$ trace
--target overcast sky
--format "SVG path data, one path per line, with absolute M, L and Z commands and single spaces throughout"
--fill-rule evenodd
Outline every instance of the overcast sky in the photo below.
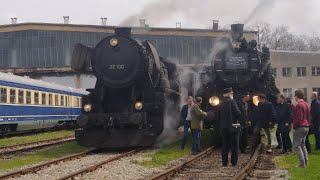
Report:
M 211 19 L 219 19 L 221 24 L 230 24 L 234 22 L 245 22 L 252 23 L 256 21 L 265 21 L 276 25 L 281 24 L 288 25 L 293 32 L 304 33 L 320 33 L 320 0 L 89 0 L 1 0 L 0 13 L 0 24 L 10 24 L 10 17 L 17 17 L 19 22 L 30 22 L 63 23 L 62 16 L 66 15 L 70 16 L 70 23 L 75 24 L 100 24 L 100 17 L 108 17 L 108 25 L 124 25 L 129 23 L 131 25 L 138 25 L 138 18 L 147 18 L 147 23 L 151 26 L 175 27 L 175 22 L 182 22 L 182 27 L 195 28 L 205 28 L 211 26 Z

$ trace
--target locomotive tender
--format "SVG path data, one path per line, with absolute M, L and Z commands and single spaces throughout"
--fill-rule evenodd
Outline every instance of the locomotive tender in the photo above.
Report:
M 97 79 L 94 89 L 87 89 L 91 94 L 83 96 L 82 111 L 82 115 L 77 119 L 77 123 L 81 128 L 75 131 L 76 140 L 80 145 L 84 146 L 106 148 L 123 148 L 143 146 L 148 146 L 153 144 L 164 129 L 165 114 L 169 107 L 170 111 L 174 112 L 180 99 L 178 79 L 176 72 L 176 65 L 160 57 L 152 43 L 148 41 L 140 42 L 131 38 L 131 28 L 115 28 L 115 34 L 105 38 L 92 49 L 80 44 L 76 45 L 73 52 L 72 63 L 72 68 L 77 71 L 84 71 L 88 70 L 91 64 L 92 69 Z
M 276 97 L 279 92 L 275 84 L 275 80 L 269 60 L 270 60 L 270 53 L 268 47 L 262 47 L 262 51 L 259 50 L 257 41 L 253 40 L 248 43 L 243 36 L 243 30 L 244 24 L 231 24 L 231 40 L 222 39 L 219 43 L 216 44 L 216 50 L 211 65 L 204 67 L 204 69 L 200 76 L 202 84 L 197 94 L 204 97 L 203 104 L 203 108 L 207 111 L 212 112 L 211 115 L 207 120 L 205 125 L 211 127 L 216 124 L 214 127 L 219 128 L 218 122 L 219 114 L 219 104 L 220 106 L 224 87 L 225 88 L 232 87 L 235 93 L 235 99 L 240 100 L 242 93 L 249 92 L 253 100 L 248 104 L 251 112 L 250 117 L 252 121 L 256 117 L 254 113 L 258 104 L 258 99 L 257 95 L 260 93 L 266 94 L 269 101 L 274 102 Z M 217 130 L 215 133 L 219 133 Z
M 59 126 L 75 124 L 76 118 L 80 114 L 81 106 L 81 96 L 88 93 L 82 90 L 46 82 L 25 77 L 17 76 L 12 74 L 0 73 L 0 135 L 5 135 L 13 133 L 34 130 L 47 129 Z

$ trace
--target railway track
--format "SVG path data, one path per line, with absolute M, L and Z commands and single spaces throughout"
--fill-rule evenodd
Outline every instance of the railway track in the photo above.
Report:
M 247 180 L 257 180 L 266 179 L 270 179 L 273 177 L 275 177 L 275 173 L 274 170 L 276 167 L 273 161 L 272 160 L 274 156 L 274 154 L 261 154 L 258 158 L 253 167 L 250 171 L 245 178 Z M 277 180 L 279 178 L 278 176 Z
M 14 153 L 26 151 L 33 150 L 50 146 L 68 142 L 76 140 L 74 136 L 68 136 L 66 137 L 58 138 L 45 140 L 34 142 L 27 143 L 14 145 L 10 146 L 0 147 L 0 155 L 5 156 L 10 154 L 14 154 Z
M 148 179 L 152 180 L 167 179 L 220 179 L 218 180 L 225 179 L 229 179 L 240 180 L 245 178 L 249 172 L 254 166 L 259 156 L 261 149 L 261 145 L 259 145 L 251 155 L 249 154 L 246 155 L 242 154 L 239 157 L 238 166 L 232 167 L 222 167 L 221 158 L 221 153 L 219 149 L 212 147 L 209 148 L 197 155 L 192 157 L 185 162 L 155 175 Z
M 82 159 L 88 158 L 99 153 L 102 149 L 94 149 L 73 155 L 68 156 L 47 162 L 31 167 L 0 175 L 0 180 L 13 178 L 28 179 L 72 179 L 76 177 L 93 171 L 99 168 L 108 163 L 116 161 L 124 157 L 132 155 L 140 151 L 138 149 L 116 155 L 112 154 L 102 154 L 98 157 L 100 160 L 103 156 L 107 156 L 107 158 L 98 162 L 97 157 L 95 160 L 99 163 L 88 164 L 87 160 L 83 160 L 82 164 L 78 162 Z M 77 164 L 82 168 L 77 168 L 78 171 L 74 171 L 70 173 L 71 167 L 66 163 L 73 164 Z M 61 175 L 61 170 L 56 170 L 52 171 L 50 168 L 54 167 L 55 165 L 57 169 L 64 169 L 68 172 Z M 48 172 L 50 173 L 50 177 L 47 176 Z M 83 166 L 87 166 L 84 169 Z

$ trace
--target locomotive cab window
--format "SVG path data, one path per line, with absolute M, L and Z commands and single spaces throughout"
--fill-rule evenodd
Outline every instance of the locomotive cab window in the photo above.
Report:
M 18 102 L 19 104 L 23 104 L 24 102 L 24 91 L 21 89 L 19 89 L 18 92 Z
M 11 104 L 15 104 L 16 102 L 16 89 L 10 89 L 10 102 Z
M 26 104 L 31 104 L 31 91 L 26 91 Z
M 1 87 L 1 93 L 0 91 L 1 95 L 0 94 L 1 98 L 0 96 L 0 102 L 3 103 L 7 103 L 7 88 L 3 87 Z

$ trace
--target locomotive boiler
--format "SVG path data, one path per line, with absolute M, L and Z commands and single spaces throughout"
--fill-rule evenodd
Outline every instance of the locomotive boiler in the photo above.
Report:
M 234 100 L 240 100 L 242 93 L 249 92 L 252 98 L 251 102 L 249 104 L 251 114 L 250 118 L 254 120 L 255 114 L 254 114 L 257 104 L 258 106 L 258 100 L 257 96 L 260 92 L 266 94 L 269 101 L 274 102 L 276 97 L 279 92 L 275 84 L 275 79 L 272 72 L 272 68 L 269 61 L 270 59 L 270 55 L 269 48 L 263 46 L 261 51 L 260 48 L 259 50 L 257 41 L 253 40 L 248 43 L 243 36 L 243 32 L 244 24 L 231 24 L 231 35 L 230 39 L 222 39 L 217 42 L 211 65 L 205 66 L 203 71 L 200 75 L 200 79 L 202 84 L 198 92 L 200 96 L 204 97 L 203 104 L 203 108 L 207 111 L 212 112 L 210 118 L 209 116 L 206 122 L 206 126 L 212 127 L 216 123 L 214 127 L 218 128 L 219 108 L 221 101 L 224 88 L 232 87 L 235 93 Z
M 152 145 L 164 129 L 165 114 L 167 110 L 175 111 L 180 100 L 178 77 L 176 70 L 176 65 L 159 56 L 157 51 L 150 41 L 141 42 L 131 38 L 131 28 L 115 28 L 115 34 L 105 38 L 92 49 L 80 44 L 76 45 L 73 52 L 72 66 L 75 71 L 87 71 L 91 68 L 97 79 L 94 89 L 87 89 L 91 94 L 83 96 L 82 107 L 82 113 L 77 120 L 78 125 L 82 127 L 75 132 L 76 141 L 83 146 L 105 148 L 122 148 L 148 146 Z

